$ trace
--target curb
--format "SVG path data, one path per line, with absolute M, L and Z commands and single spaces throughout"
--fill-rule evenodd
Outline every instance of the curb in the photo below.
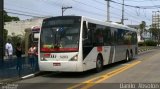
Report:
M 150 48 L 148 49 L 142 49 L 138 50 L 138 52 L 142 52 L 150 50 L 153 50 Z
M 155 47 L 151 47 L 151 48 L 140 49 L 139 48 L 138 53 L 144 52 L 150 50 L 155 49 Z
M 23 76 L 24 77 L 18 77 L 10 79 L 5 79 L 1 81 L 0 80 L 0 84 L 3 83 L 1 84 L 11 83 L 22 80 L 32 78 L 38 76 L 43 75 L 49 72 L 37 72 L 32 74 L 31 74 Z
M 39 76 L 42 75 L 44 75 L 48 73 L 49 72 L 43 71 L 45 72 L 39 72 L 32 74 L 31 74 L 21 77 L 21 79 L 26 79 Z

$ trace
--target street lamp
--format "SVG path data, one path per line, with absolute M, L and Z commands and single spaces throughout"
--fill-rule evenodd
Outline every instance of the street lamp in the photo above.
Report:
M 65 10 L 73 8 L 71 7 L 64 7 L 62 6 L 61 10 L 62 8 L 62 17 L 63 15 Z

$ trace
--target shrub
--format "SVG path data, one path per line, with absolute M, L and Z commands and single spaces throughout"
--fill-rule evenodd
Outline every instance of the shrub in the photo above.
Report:
M 143 42 L 138 42 L 138 46 L 145 46 L 145 43 Z
M 157 42 L 150 40 L 146 40 L 148 41 L 145 41 L 146 46 L 157 46 Z

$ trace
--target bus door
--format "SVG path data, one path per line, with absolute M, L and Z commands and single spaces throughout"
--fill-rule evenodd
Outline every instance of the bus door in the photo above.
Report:
M 114 36 L 115 38 L 115 62 L 120 61 L 124 59 L 125 59 L 125 55 L 126 51 L 125 48 L 126 50 L 126 45 L 125 47 L 123 39 L 124 31 L 123 29 L 117 29 L 115 32 Z
M 108 42 L 110 46 L 110 51 L 109 60 L 109 64 L 114 63 L 115 59 L 115 53 L 116 39 L 116 34 L 115 36 L 116 32 L 116 29 L 112 28 L 109 28 L 110 34 L 109 38 L 109 42 Z
M 83 36 L 82 34 L 83 38 L 83 61 L 87 64 L 84 66 L 88 69 L 89 67 L 90 69 L 92 65 L 93 67 L 94 62 L 94 58 L 92 54 L 94 53 L 91 52 L 94 47 L 93 46 L 93 33 L 94 27 L 89 26 L 92 24 L 90 23 L 89 23 L 85 21 L 83 23 Z M 92 25 L 94 25 L 93 23 Z

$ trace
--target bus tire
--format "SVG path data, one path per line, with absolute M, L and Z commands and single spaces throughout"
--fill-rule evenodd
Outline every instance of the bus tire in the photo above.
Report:
M 130 60 L 129 55 L 128 49 L 126 53 L 126 57 L 125 61 L 128 62 Z
M 102 71 L 103 67 L 103 60 L 101 56 L 98 56 L 96 62 L 96 72 L 98 72 Z
M 130 54 L 130 58 L 132 61 L 133 57 L 133 53 L 131 49 Z

